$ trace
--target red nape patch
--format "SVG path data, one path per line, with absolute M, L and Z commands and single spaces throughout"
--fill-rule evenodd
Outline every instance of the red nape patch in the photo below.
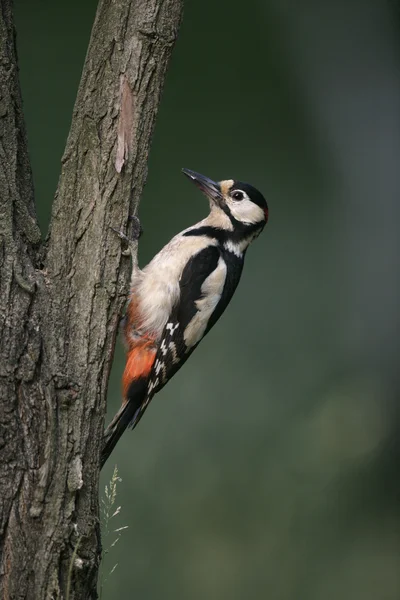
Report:
M 265 218 L 266 222 L 268 222 L 268 218 L 269 214 L 268 208 L 265 208 L 264 210 Z
M 134 346 L 127 354 L 127 360 L 122 380 L 123 398 L 124 398 L 123 402 L 126 402 L 126 398 L 129 387 L 133 380 L 137 379 L 140 377 L 147 377 L 150 373 L 152 367 L 155 360 L 156 353 L 156 349 L 152 340 L 143 340 Z

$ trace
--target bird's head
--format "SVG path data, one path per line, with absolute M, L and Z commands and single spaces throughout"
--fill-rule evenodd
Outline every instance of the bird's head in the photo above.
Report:
M 268 206 L 266 201 L 262 194 L 254 187 L 246 183 L 231 179 L 215 182 L 207 177 L 188 169 L 182 169 L 183 173 L 206 195 L 210 203 L 211 212 L 221 212 L 228 217 L 231 224 L 234 229 L 240 228 L 245 234 L 246 229 L 257 230 L 261 231 L 268 219 Z

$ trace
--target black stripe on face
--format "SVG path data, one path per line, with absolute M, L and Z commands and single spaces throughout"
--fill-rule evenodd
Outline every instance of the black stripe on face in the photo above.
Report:
M 229 211 L 225 213 L 229 216 L 233 226 L 233 231 L 211 227 L 212 226 L 204 226 L 187 231 L 182 235 L 186 237 L 191 236 L 205 236 L 217 240 L 221 245 L 228 241 L 232 241 L 234 243 L 238 243 L 247 238 L 251 237 L 255 234 L 260 233 L 265 225 L 265 222 L 247 225 L 236 220 Z
M 226 234 L 225 240 L 240 241 L 250 236 L 256 232 L 260 233 L 264 227 L 267 221 L 263 221 L 256 223 L 249 224 L 238 220 L 232 215 L 229 206 L 224 202 L 221 206 L 221 208 L 230 220 L 233 227 L 233 231 L 227 231 Z M 258 205 L 257 201 L 254 203 Z M 264 204 L 266 205 L 265 199 Z M 237 187 L 233 186 L 235 189 Z M 250 198 L 251 202 L 253 200 Z

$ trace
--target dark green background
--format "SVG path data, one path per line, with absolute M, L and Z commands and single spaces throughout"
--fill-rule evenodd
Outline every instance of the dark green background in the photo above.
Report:
M 270 223 L 248 254 L 243 280 L 228 311 L 182 370 L 155 399 L 137 430 L 124 436 L 102 477 L 102 491 L 116 462 L 121 476 L 117 501 L 122 507 L 114 526 L 130 525 L 106 559 L 105 573 L 118 564 L 104 586 L 103 599 L 122 598 L 168 599 L 397 600 L 400 596 L 400 507 L 398 391 L 399 321 L 400 58 L 395 3 L 376 1 L 187 0 L 180 36 L 174 52 L 159 113 L 149 167 L 149 178 L 139 210 L 145 233 L 139 248 L 142 265 L 175 233 L 206 215 L 207 202 L 179 172 L 183 165 L 216 179 L 236 178 L 250 182 L 263 191 L 270 205 Z M 96 2 L 16 0 L 16 15 L 22 84 L 40 221 L 46 228 Z M 109 388 L 109 419 L 120 404 L 120 381 L 124 357 L 119 342 Z

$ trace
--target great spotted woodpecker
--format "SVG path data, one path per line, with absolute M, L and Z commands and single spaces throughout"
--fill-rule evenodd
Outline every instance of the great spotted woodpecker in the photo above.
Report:
M 268 205 L 262 194 L 251 185 L 233 180 L 215 182 L 204 176 L 184 168 L 183 173 L 189 177 L 208 198 L 210 205 L 210 213 L 206 218 L 175 236 L 153 259 L 142 271 L 136 263 L 136 248 L 133 242 L 133 262 L 130 294 L 124 328 L 127 349 L 127 359 L 123 377 L 123 405 L 106 430 L 101 459 L 101 467 L 105 463 L 123 432 L 129 426 L 133 428 L 137 425 L 152 398 L 182 366 L 199 343 L 220 317 L 229 303 L 240 279 L 246 251 L 249 245 L 262 231 L 268 219 Z

